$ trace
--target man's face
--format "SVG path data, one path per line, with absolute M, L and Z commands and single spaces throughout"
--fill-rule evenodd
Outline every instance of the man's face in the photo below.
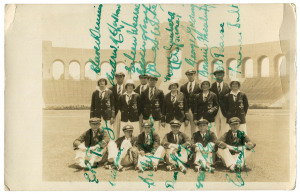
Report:
M 100 87 L 104 87 L 106 82 L 105 81 L 104 79 L 101 79 L 98 83 Z
M 224 77 L 224 73 L 222 72 L 217 72 L 215 75 L 216 79 L 218 82 L 222 82 Z
M 132 92 L 133 90 L 133 85 L 129 84 L 127 86 L 127 90 L 128 92 Z
M 122 84 L 124 80 L 124 76 L 123 76 L 117 75 L 119 76 L 116 76 L 117 83 L 120 85 Z
M 170 87 L 171 91 L 173 92 L 177 91 L 178 88 L 176 84 L 172 84 Z
M 126 138 L 128 138 L 132 137 L 132 135 L 133 131 L 129 130 L 128 130 L 124 132 Z
M 151 127 L 149 126 L 144 126 L 143 128 L 146 134 L 149 134 L 151 129 Z
M 238 123 L 234 123 L 230 124 L 230 126 L 231 130 L 235 133 L 239 128 L 240 124 Z
M 209 90 L 210 86 L 208 82 L 204 82 L 201 84 L 202 90 L 206 91 Z
M 146 85 L 147 83 L 147 78 L 143 77 L 140 77 L 139 79 L 142 85 Z
M 100 123 L 90 123 L 90 125 L 92 129 L 92 130 L 96 131 L 100 126 Z
M 239 84 L 237 82 L 233 82 L 231 85 L 231 89 L 234 90 L 238 90 L 239 88 Z
M 207 129 L 208 131 L 208 125 L 204 123 L 202 123 L 198 125 L 198 127 L 199 131 L 203 134 L 206 133 Z
M 157 79 L 151 78 L 150 78 L 148 82 L 149 83 L 149 87 L 155 87 L 157 81 L 155 80 Z
M 195 74 L 187 74 L 187 79 L 188 77 L 189 82 L 193 82 L 195 79 Z
M 175 133 L 175 135 L 179 133 L 180 127 L 181 126 L 177 126 L 171 125 L 171 129 L 173 133 L 174 135 Z

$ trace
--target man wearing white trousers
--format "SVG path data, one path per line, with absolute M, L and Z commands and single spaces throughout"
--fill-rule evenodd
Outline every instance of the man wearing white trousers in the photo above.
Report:
M 192 137 L 192 149 L 195 154 L 195 158 L 194 162 L 195 166 L 195 171 L 199 172 L 200 170 L 212 172 L 214 171 L 214 168 L 212 167 L 213 163 L 213 155 L 215 151 L 215 143 L 217 139 L 217 138 L 214 132 L 208 130 L 208 125 L 209 121 L 205 119 L 201 118 L 202 119 L 198 120 L 197 124 L 199 131 L 195 132 Z
M 160 138 L 158 134 L 154 131 L 152 123 L 149 121 L 145 121 L 142 126 L 143 130 L 143 132 L 139 135 L 137 139 L 136 146 L 137 147 L 139 151 L 138 162 L 136 169 L 137 169 L 142 172 L 143 171 L 147 169 L 152 169 L 156 172 L 159 161 L 164 161 L 165 151 L 165 149 L 161 146 L 160 145 Z
M 177 120 L 172 120 L 170 123 L 171 128 L 171 132 L 167 133 L 164 137 L 162 141 L 162 145 L 166 150 L 166 163 L 168 164 L 167 169 L 170 171 L 179 168 L 181 172 L 186 173 L 186 170 L 187 162 L 192 153 L 189 149 L 190 145 L 190 138 L 185 134 L 179 131 L 181 126 L 181 122 Z
M 256 145 L 255 143 L 251 142 L 250 138 L 246 135 L 244 131 L 240 131 L 239 129 L 240 123 L 241 122 L 239 118 L 235 117 L 234 117 L 230 119 L 229 120 L 230 130 L 224 134 L 221 138 L 217 140 L 216 144 L 218 147 L 217 155 L 221 158 L 224 164 L 231 172 L 235 172 L 240 171 L 245 167 L 245 161 L 246 157 L 248 157 L 250 153 L 254 151 L 253 149 Z

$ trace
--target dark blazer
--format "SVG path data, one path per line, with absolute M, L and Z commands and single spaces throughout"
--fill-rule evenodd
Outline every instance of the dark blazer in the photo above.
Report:
M 224 99 L 225 115 L 226 119 L 227 117 L 227 124 L 229 120 L 229 119 L 233 117 L 237 117 L 241 120 L 241 124 L 245 124 L 246 122 L 246 116 L 248 109 L 249 106 L 247 97 L 245 93 L 239 92 L 237 96 L 237 99 L 234 103 L 233 95 L 229 93 L 225 95 Z
M 110 140 L 110 138 L 106 130 L 100 129 L 99 128 L 94 137 L 92 129 L 90 129 L 85 132 L 78 138 L 73 142 L 73 145 L 74 149 L 78 149 L 78 146 L 79 144 L 84 142 L 86 148 L 94 146 L 99 143 L 102 149 L 105 148 Z
M 164 100 L 162 112 L 163 117 L 162 118 L 162 122 L 170 123 L 171 120 L 175 119 L 181 121 L 179 122 L 183 122 L 186 118 L 186 114 L 188 114 L 188 107 L 187 102 L 183 93 L 182 92 L 178 92 L 175 103 L 173 105 L 173 102 L 171 100 L 171 92 L 164 97 Z
M 217 95 L 218 103 L 220 107 L 221 111 L 224 116 L 226 115 L 225 113 L 224 100 L 224 96 L 231 91 L 231 90 L 228 84 L 224 82 L 223 83 L 223 87 L 220 93 L 218 91 L 217 86 L 217 82 L 214 82 L 211 87 L 210 90 L 211 91 L 215 93 Z
M 117 88 L 117 84 L 114 84 L 116 85 L 110 87 L 109 89 L 113 92 L 114 99 L 115 111 L 117 114 L 118 106 L 118 102 L 120 95 L 118 95 Z M 124 83 L 123 85 L 122 94 L 126 92 L 126 91 L 124 87 Z
M 238 147 L 243 146 L 247 143 L 251 143 L 251 146 L 248 147 L 252 149 L 257 145 L 250 140 L 250 139 L 244 132 L 237 130 L 237 137 L 234 137 L 232 131 L 233 130 L 229 130 L 229 131 L 223 134 L 216 142 L 216 146 L 217 146 L 220 148 L 225 148 L 226 144 L 232 146 Z M 231 153 L 236 153 L 233 151 L 231 151 Z
M 180 87 L 180 93 L 181 91 L 184 95 L 187 101 L 188 107 L 188 109 L 192 108 L 191 109 L 193 113 L 193 108 L 191 107 L 194 107 L 195 95 L 201 92 L 201 90 L 199 84 L 200 83 L 195 82 L 195 85 L 193 90 L 191 94 L 188 92 L 188 88 L 187 87 L 189 82 L 186 83 Z
M 112 93 L 110 90 L 106 90 L 104 96 L 105 97 L 101 100 L 100 101 L 99 94 L 99 90 L 97 90 L 93 92 L 92 96 L 90 112 L 90 118 L 94 117 L 101 118 L 101 116 L 102 116 L 104 120 L 110 120 L 110 119 L 115 117 L 115 111 L 114 98 Z
M 141 110 L 143 117 L 144 121 L 145 120 L 149 119 L 150 115 L 152 114 L 154 120 L 157 121 L 161 120 L 162 116 L 162 112 L 164 97 L 163 91 L 159 89 L 156 87 L 152 100 L 149 99 L 149 86 L 141 95 Z
M 119 150 L 121 146 L 123 141 L 125 140 L 125 136 L 121 136 L 123 137 L 119 137 L 115 142 L 117 146 L 117 147 Z M 132 136 L 131 138 L 131 142 L 130 140 L 132 146 L 135 146 L 136 144 L 136 137 Z
M 119 101 L 118 109 L 120 110 L 121 114 L 121 121 L 124 122 L 128 122 L 128 120 L 131 122 L 135 122 L 139 121 L 139 116 L 141 113 L 140 102 L 140 98 L 139 94 L 136 93 L 132 94 L 131 101 L 130 99 L 129 104 L 127 104 L 126 99 L 126 92 L 119 97 L 118 103 Z
M 210 133 L 207 132 L 204 136 L 204 138 L 202 138 L 200 131 L 196 131 L 198 132 L 193 133 L 191 142 L 192 142 L 193 145 L 192 146 L 193 151 L 195 151 L 196 145 L 194 144 L 199 143 L 200 143 L 204 146 L 202 147 L 206 147 L 209 142 L 216 143 L 217 139 L 216 135 L 215 134 L 215 133 L 210 131 Z M 216 151 L 216 149 L 213 150 Z
M 141 95 L 140 89 L 141 85 L 140 83 L 140 85 L 136 87 L 134 91 L 139 94 Z M 147 88 L 144 89 L 144 91 L 149 87 L 147 84 Z
M 194 112 L 193 116 L 193 120 L 198 120 L 202 117 L 210 122 L 214 122 L 215 121 L 215 117 L 218 111 L 219 107 L 216 94 L 210 91 L 209 92 L 206 101 L 204 102 L 203 96 L 203 92 L 200 93 L 196 95 L 195 100 Z M 207 111 L 211 109 L 214 112 L 210 113 Z
M 164 136 L 164 137 L 162 141 L 161 145 L 164 146 L 165 149 L 168 149 L 170 144 L 176 144 L 174 137 L 174 135 L 172 131 L 168 133 Z M 179 132 L 178 135 L 179 144 L 185 146 L 183 147 L 188 147 L 190 144 L 190 138 L 185 134 L 181 132 Z
M 151 140 L 150 145 L 146 144 L 145 133 L 146 132 L 142 132 L 142 133 L 138 135 L 137 139 L 136 146 L 140 152 L 140 149 L 146 153 L 150 153 L 154 154 L 160 145 L 160 139 L 159 135 L 156 132 L 152 131 L 154 132 L 150 132 Z

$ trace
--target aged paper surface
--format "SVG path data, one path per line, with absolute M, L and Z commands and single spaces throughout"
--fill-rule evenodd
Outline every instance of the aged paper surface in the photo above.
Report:
M 296 172 L 296 141 L 295 124 L 296 102 L 296 29 L 295 6 L 291 4 L 230 4 L 226 5 L 158 4 L 113 4 L 93 5 L 6 5 L 5 10 L 5 184 L 6 190 L 175 190 L 216 190 L 291 189 L 295 188 Z M 150 168 L 140 173 L 133 165 L 124 167 L 123 172 L 116 169 L 107 169 L 101 164 L 95 169 L 86 164 L 87 169 L 83 169 L 75 162 L 74 140 L 90 128 L 89 123 L 92 94 L 96 90 L 97 80 L 102 76 L 107 77 L 107 87 L 117 83 L 115 77 L 116 72 L 123 72 L 125 76 L 124 84 L 131 79 L 136 87 L 140 85 L 139 74 L 145 74 L 158 78 L 156 85 L 167 96 L 170 83 L 178 82 L 179 88 L 189 81 L 185 73 L 190 69 L 196 72 L 195 81 L 199 84 L 209 81 L 211 87 L 215 80 L 214 71 L 224 70 L 224 83 L 230 84 L 234 79 L 240 82 L 240 91 L 247 96 L 247 109 L 240 118 L 247 136 L 256 144 L 247 158 L 239 154 L 245 161 L 246 166 L 240 173 L 237 168 L 232 172 L 222 157 L 214 151 L 213 164 L 214 170 L 194 172 L 196 151 L 189 147 L 185 150 L 194 154 L 185 162 L 177 160 L 177 167 L 183 167 L 168 171 L 165 155 L 161 154 L 157 172 Z M 192 132 L 191 128 L 192 122 L 200 120 L 195 114 L 189 121 L 185 116 L 180 131 L 189 137 L 191 145 Z M 156 130 L 162 144 L 164 135 L 171 131 L 160 117 Z M 111 142 L 117 139 L 122 128 L 115 123 L 110 126 L 116 138 L 110 138 Z M 230 94 L 222 104 L 228 109 L 223 120 L 230 113 Z M 169 110 L 165 105 L 168 97 L 164 97 L 163 104 L 153 104 L 159 108 L 165 107 L 165 117 Z M 137 127 L 133 131 L 139 133 L 139 123 L 133 122 L 127 123 Z M 215 132 L 220 140 L 223 134 L 215 127 Z M 225 122 L 221 129 L 227 131 L 230 127 Z M 242 164 L 238 158 L 233 164 L 238 166 Z M 215 126 L 217 114 L 210 123 Z M 243 108 L 237 108 L 245 109 L 245 98 L 242 98 Z M 142 114 L 147 112 L 146 108 L 141 110 Z M 181 168 L 186 168 L 185 174 Z M 138 105 L 144 107 L 146 103 Z M 184 126 L 187 119 L 188 126 Z M 115 122 L 119 121 L 116 115 Z

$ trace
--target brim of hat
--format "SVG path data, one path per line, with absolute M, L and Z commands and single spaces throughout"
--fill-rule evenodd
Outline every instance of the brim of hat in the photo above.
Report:
M 170 84 L 168 88 L 170 91 L 170 87 L 173 85 L 177 85 L 177 89 L 179 86 L 179 84 L 177 83 L 172 83 L 174 84 Z
M 213 74 L 215 75 L 217 73 L 225 73 L 225 71 L 223 70 L 216 70 L 218 71 L 214 71 Z
M 127 129 L 123 130 L 123 132 L 129 131 L 133 131 L 133 129 Z
M 185 75 L 194 74 L 196 74 L 196 72 L 186 72 Z
M 240 122 L 232 122 L 229 124 L 240 124 Z
M 208 124 L 208 122 L 198 122 L 197 125 L 204 124 Z
M 182 125 L 176 124 L 171 124 L 171 126 L 176 126 L 180 127 Z

